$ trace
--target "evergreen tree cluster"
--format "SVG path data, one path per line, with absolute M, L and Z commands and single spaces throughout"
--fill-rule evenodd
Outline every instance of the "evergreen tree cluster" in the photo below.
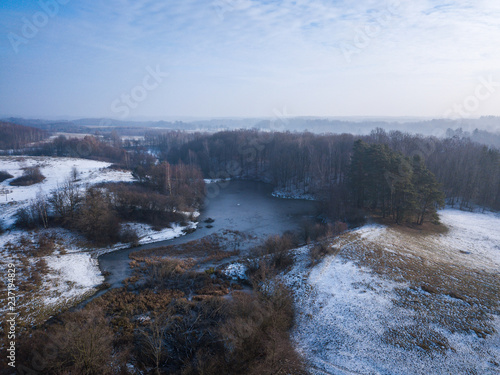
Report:
M 380 212 L 384 218 L 391 217 L 396 223 L 411 222 L 422 225 L 424 221 L 430 219 L 434 221 L 437 217 L 437 208 L 444 206 L 444 195 L 434 175 L 428 170 L 420 156 L 416 154 L 413 158 L 405 157 L 400 153 L 393 151 L 385 144 L 368 144 L 359 139 L 354 143 L 349 182 L 353 203 L 358 209 L 367 209 Z

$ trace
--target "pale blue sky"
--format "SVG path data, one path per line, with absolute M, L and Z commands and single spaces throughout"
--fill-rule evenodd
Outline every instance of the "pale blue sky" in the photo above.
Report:
M 281 1 L 231 0 L 136 1 L 112 0 L 97 2 L 78 0 L 55 0 L 2 0 L 0 7 L 0 115 L 52 117 L 57 116 L 136 118 L 146 117 L 157 118 L 177 116 L 228 117 L 234 116 L 271 117 L 276 110 L 296 116 L 421 116 L 442 117 L 457 105 L 468 105 L 467 116 L 500 115 L 500 4 L 495 0 L 421 1 L 380 1 L 368 0 L 346 1 L 309 0 Z M 147 77 L 152 69 L 163 73 L 159 77 Z M 484 80 L 499 83 L 483 89 Z M 480 99 L 476 102 L 469 97 L 478 94 Z

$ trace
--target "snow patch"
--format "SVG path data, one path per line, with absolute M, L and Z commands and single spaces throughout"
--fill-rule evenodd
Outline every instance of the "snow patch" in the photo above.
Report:
M 222 272 L 227 276 L 234 280 L 238 281 L 239 280 L 243 280 L 247 279 L 246 273 L 247 269 L 247 268 L 244 264 L 240 263 L 232 263 L 227 266 Z
M 49 306 L 60 303 L 65 300 L 71 300 L 93 290 L 95 287 L 104 282 L 104 278 L 101 274 L 99 269 L 97 260 L 87 253 L 74 253 L 60 256 L 58 255 L 45 257 L 47 264 L 51 271 L 46 282 L 51 295 L 45 299 L 44 303 Z
M 317 199 L 316 197 L 311 194 L 307 193 L 304 193 L 298 190 L 291 191 L 282 189 L 284 190 L 274 190 L 272 194 L 273 197 L 284 199 L 290 199 L 305 200 L 316 201 Z

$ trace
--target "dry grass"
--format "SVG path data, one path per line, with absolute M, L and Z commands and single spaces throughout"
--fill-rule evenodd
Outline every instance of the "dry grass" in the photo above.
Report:
M 46 298 L 54 299 L 59 292 L 55 292 L 53 286 L 61 282 L 59 278 L 52 278 L 50 282 L 46 282 L 52 271 L 50 270 L 44 257 L 50 255 L 57 251 L 65 253 L 63 241 L 58 235 L 49 231 L 32 232 L 23 237 L 16 243 L 6 243 L 4 247 L 4 258 L 0 262 L 0 277 L 6 279 L 7 264 L 12 263 L 16 265 L 16 307 L 18 326 L 23 330 L 34 325 L 41 324 L 54 315 L 68 309 L 89 297 L 96 291 L 91 290 L 77 297 L 62 300 L 55 304 L 47 305 Z M 5 283 L 0 283 L 0 304 L 6 307 L 7 289 Z
M 395 224 L 393 220 L 389 218 L 383 218 L 380 216 L 372 216 L 371 219 L 376 223 L 381 224 L 390 228 L 403 234 L 414 235 L 424 235 L 441 234 L 445 234 L 449 232 L 449 228 L 445 225 L 441 223 L 437 224 L 430 222 L 425 222 L 421 225 L 413 223 Z
M 147 258 L 152 257 L 180 256 L 185 257 L 202 257 L 221 252 L 224 250 L 220 243 L 216 235 L 212 235 L 201 239 L 178 245 L 172 245 L 150 249 L 142 250 L 131 253 L 129 256 L 132 260 L 143 261 Z
M 233 237 L 240 235 L 232 233 L 222 235 L 214 234 L 198 240 L 191 241 L 187 243 L 137 251 L 130 254 L 131 264 L 132 268 L 137 267 L 139 263 L 147 261 L 148 258 L 176 257 L 184 260 L 196 258 L 196 262 L 191 262 L 191 266 L 195 263 L 200 265 L 205 264 L 214 264 L 226 259 L 240 255 L 240 250 L 235 247 L 235 239 L 228 240 L 229 236 Z
M 333 245 L 340 248 L 341 256 L 354 262 L 360 266 L 366 267 L 383 277 L 400 282 L 406 286 L 396 289 L 395 305 L 415 311 L 415 326 L 386 331 L 382 337 L 385 341 L 401 347 L 418 346 L 427 351 L 439 351 L 450 349 L 445 337 L 431 328 L 435 325 L 446 329 L 454 333 L 474 333 L 482 339 L 494 333 L 493 316 L 499 312 L 500 298 L 500 279 L 496 273 L 474 268 L 468 268 L 459 261 L 455 263 L 456 258 L 448 253 L 449 249 L 438 248 L 434 240 L 434 234 L 426 233 L 414 233 L 415 229 L 410 227 L 389 228 L 381 235 L 373 239 L 365 238 L 355 232 L 346 233 L 335 240 Z

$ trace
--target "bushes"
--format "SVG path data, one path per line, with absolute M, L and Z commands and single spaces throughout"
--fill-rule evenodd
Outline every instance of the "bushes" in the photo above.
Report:
M 310 266 L 314 266 L 324 257 L 336 253 L 337 249 L 333 248 L 327 243 L 329 239 L 342 233 L 348 230 L 348 224 L 338 221 L 333 224 L 329 223 L 326 224 L 322 223 L 315 223 L 306 222 L 303 227 L 303 235 L 308 239 L 307 243 L 312 240 L 319 242 L 313 244 L 309 251 L 309 255 L 311 260 Z
M 52 324 L 46 331 L 38 330 L 31 337 L 27 336 L 19 345 L 18 361 L 24 365 L 33 366 L 38 370 L 46 374 L 61 374 L 65 373 L 95 375 L 103 375 L 113 373 L 113 365 L 112 348 L 113 334 L 101 310 L 88 308 L 81 311 L 64 314 L 61 319 L 63 324 Z
M 74 221 L 78 210 L 81 204 L 83 198 L 81 194 L 80 189 L 75 183 L 72 177 L 66 180 L 62 186 L 52 192 L 48 200 L 51 206 L 56 223 L 69 226 L 69 227 L 74 226 Z
M 75 223 L 76 228 L 89 239 L 103 245 L 115 242 L 119 239 L 120 226 L 118 217 L 110 204 L 109 196 L 104 192 L 96 188 L 89 188 L 86 192 Z
M 122 219 L 150 224 L 158 228 L 163 228 L 169 225 L 173 222 L 180 222 L 186 220 L 185 215 L 175 211 L 181 209 L 183 205 L 182 200 L 177 197 L 164 195 L 144 186 L 120 183 L 118 184 L 107 184 L 105 187 L 111 192 L 110 199 L 113 207 Z
M 0 182 L 2 182 L 6 180 L 15 177 L 13 176 L 9 173 L 5 171 L 0 171 Z
M 130 228 L 124 228 L 120 233 L 120 242 L 129 244 L 132 246 L 137 246 L 139 243 L 139 239 L 138 235 L 136 231 Z
M 40 227 L 47 228 L 49 223 L 49 206 L 45 197 L 39 194 L 36 199 L 31 201 L 29 205 L 23 208 L 19 209 L 16 213 L 16 226 L 26 229 L 34 229 Z
M 262 255 L 269 255 L 270 260 L 272 267 L 280 271 L 282 271 L 290 267 L 294 262 L 292 254 L 288 251 L 296 247 L 297 247 L 298 243 L 296 237 L 290 233 L 286 233 L 281 236 L 272 236 L 267 239 L 262 247 Z
M 305 374 L 304 361 L 295 350 L 290 340 L 288 332 L 292 326 L 294 318 L 293 298 L 291 292 L 284 286 L 280 284 L 275 284 L 271 292 L 267 294 L 250 295 L 242 292 L 233 292 L 233 301 L 230 306 L 229 319 L 220 327 L 220 335 L 225 338 L 225 356 L 228 360 L 229 373 L 236 374 Z
M 55 244 L 54 237 L 51 237 L 46 234 L 39 234 L 37 239 L 38 241 L 38 249 L 36 253 L 36 256 L 46 256 L 50 255 L 54 252 L 55 248 Z
M 308 221 L 304 221 L 302 225 L 301 238 L 307 243 L 329 237 L 335 236 L 340 234 L 348 230 L 348 225 L 343 222 L 337 221 L 333 224 L 329 223 L 316 222 Z
M 337 254 L 339 250 L 336 248 L 332 247 L 324 242 L 320 242 L 310 248 L 309 252 L 310 262 L 310 266 L 313 266 L 319 263 L 324 257 L 328 255 Z
M 261 283 L 272 278 L 280 271 L 284 271 L 292 266 L 294 262 L 293 254 L 289 251 L 299 245 L 297 239 L 292 233 L 286 233 L 281 236 L 270 236 L 263 244 L 252 251 L 253 258 L 247 266 L 249 276 L 255 286 L 258 288 Z
M 30 186 L 38 183 L 44 180 L 45 178 L 40 171 L 39 167 L 29 167 L 24 169 L 24 171 L 22 176 L 17 178 L 10 182 L 11 187 L 12 186 Z

